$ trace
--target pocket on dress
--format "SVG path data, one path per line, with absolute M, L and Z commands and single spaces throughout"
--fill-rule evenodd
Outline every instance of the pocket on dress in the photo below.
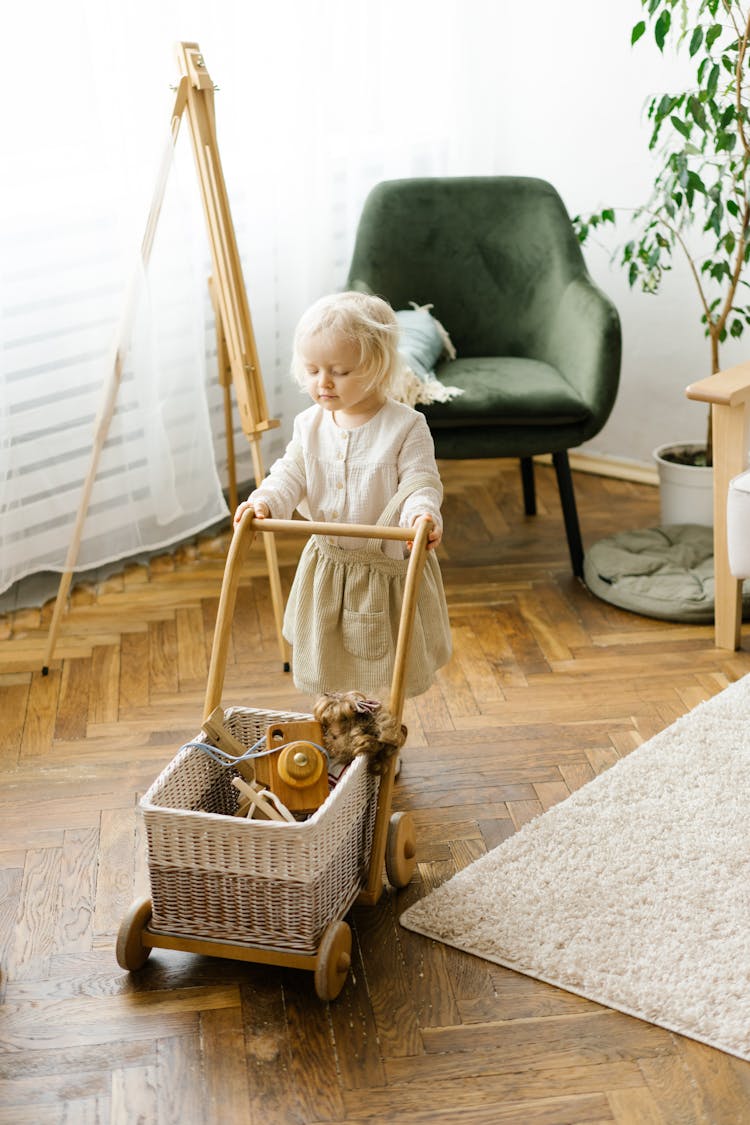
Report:
M 387 653 L 391 642 L 389 620 L 385 612 L 358 612 L 344 607 L 342 617 L 342 626 L 343 644 L 346 651 L 355 657 L 368 660 L 381 660 Z

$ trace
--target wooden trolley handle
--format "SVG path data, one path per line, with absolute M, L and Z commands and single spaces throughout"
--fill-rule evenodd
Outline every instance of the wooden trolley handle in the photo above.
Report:
M 428 537 L 433 523 L 426 515 L 419 518 L 411 529 L 376 525 L 343 524 L 295 520 L 257 519 L 248 508 L 235 528 L 225 566 L 212 646 L 204 707 L 204 719 L 220 705 L 225 673 L 232 621 L 241 569 L 256 533 L 335 536 L 408 541 L 413 541 L 407 572 L 398 633 L 389 705 L 389 711 L 401 721 L 405 695 L 405 671 L 416 607 L 420 581 L 426 558 Z

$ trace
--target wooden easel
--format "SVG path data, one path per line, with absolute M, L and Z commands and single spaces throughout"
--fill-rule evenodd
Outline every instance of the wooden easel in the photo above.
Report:
M 268 410 L 237 244 L 216 139 L 214 88 L 197 43 L 181 42 L 176 49 L 181 73 L 171 120 L 171 147 L 160 168 L 141 246 L 141 263 L 145 268 L 150 260 L 158 219 L 165 193 L 171 157 L 183 115 L 187 116 L 206 221 L 213 271 L 209 284 L 216 322 L 219 379 L 223 392 L 226 427 L 230 506 L 233 513 L 238 502 L 232 419 L 231 386 L 236 395 L 243 431 L 250 444 L 255 482 L 259 485 L 265 474 L 260 449 L 260 437 L 266 431 L 279 426 L 279 421 L 268 417 Z M 115 408 L 135 306 L 135 279 L 129 293 L 119 328 L 112 371 L 96 426 L 92 455 L 50 625 L 42 673 L 48 674 L 61 618 L 71 584 L 101 454 Z M 279 647 L 285 672 L 289 670 L 289 649 L 282 635 L 283 599 L 274 537 L 263 535 Z

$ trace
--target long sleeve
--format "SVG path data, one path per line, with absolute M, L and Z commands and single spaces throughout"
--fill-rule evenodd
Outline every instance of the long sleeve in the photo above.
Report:
M 295 420 L 293 436 L 282 457 L 273 463 L 267 476 L 248 498 L 251 503 L 263 502 L 267 505 L 273 518 L 280 519 L 290 519 L 293 513 L 307 493 L 307 476 L 301 439 L 298 426 L 298 420 Z
M 434 485 L 430 487 L 423 487 L 411 494 L 404 502 L 398 523 L 403 527 L 410 527 L 417 516 L 428 515 L 438 530 L 442 530 L 441 504 L 443 497 L 443 489 L 435 459 L 433 439 L 423 415 L 418 415 L 418 420 L 410 430 L 399 453 L 398 464 L 399 486 L 418 475 L 429 474 L 434 476 Z

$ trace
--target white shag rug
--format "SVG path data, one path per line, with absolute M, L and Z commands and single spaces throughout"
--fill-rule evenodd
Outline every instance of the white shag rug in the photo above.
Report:
M 469 866 L 405 911 L 400 920 L 406 928 L 750 1061 L 750 675 L 699 706 Z

